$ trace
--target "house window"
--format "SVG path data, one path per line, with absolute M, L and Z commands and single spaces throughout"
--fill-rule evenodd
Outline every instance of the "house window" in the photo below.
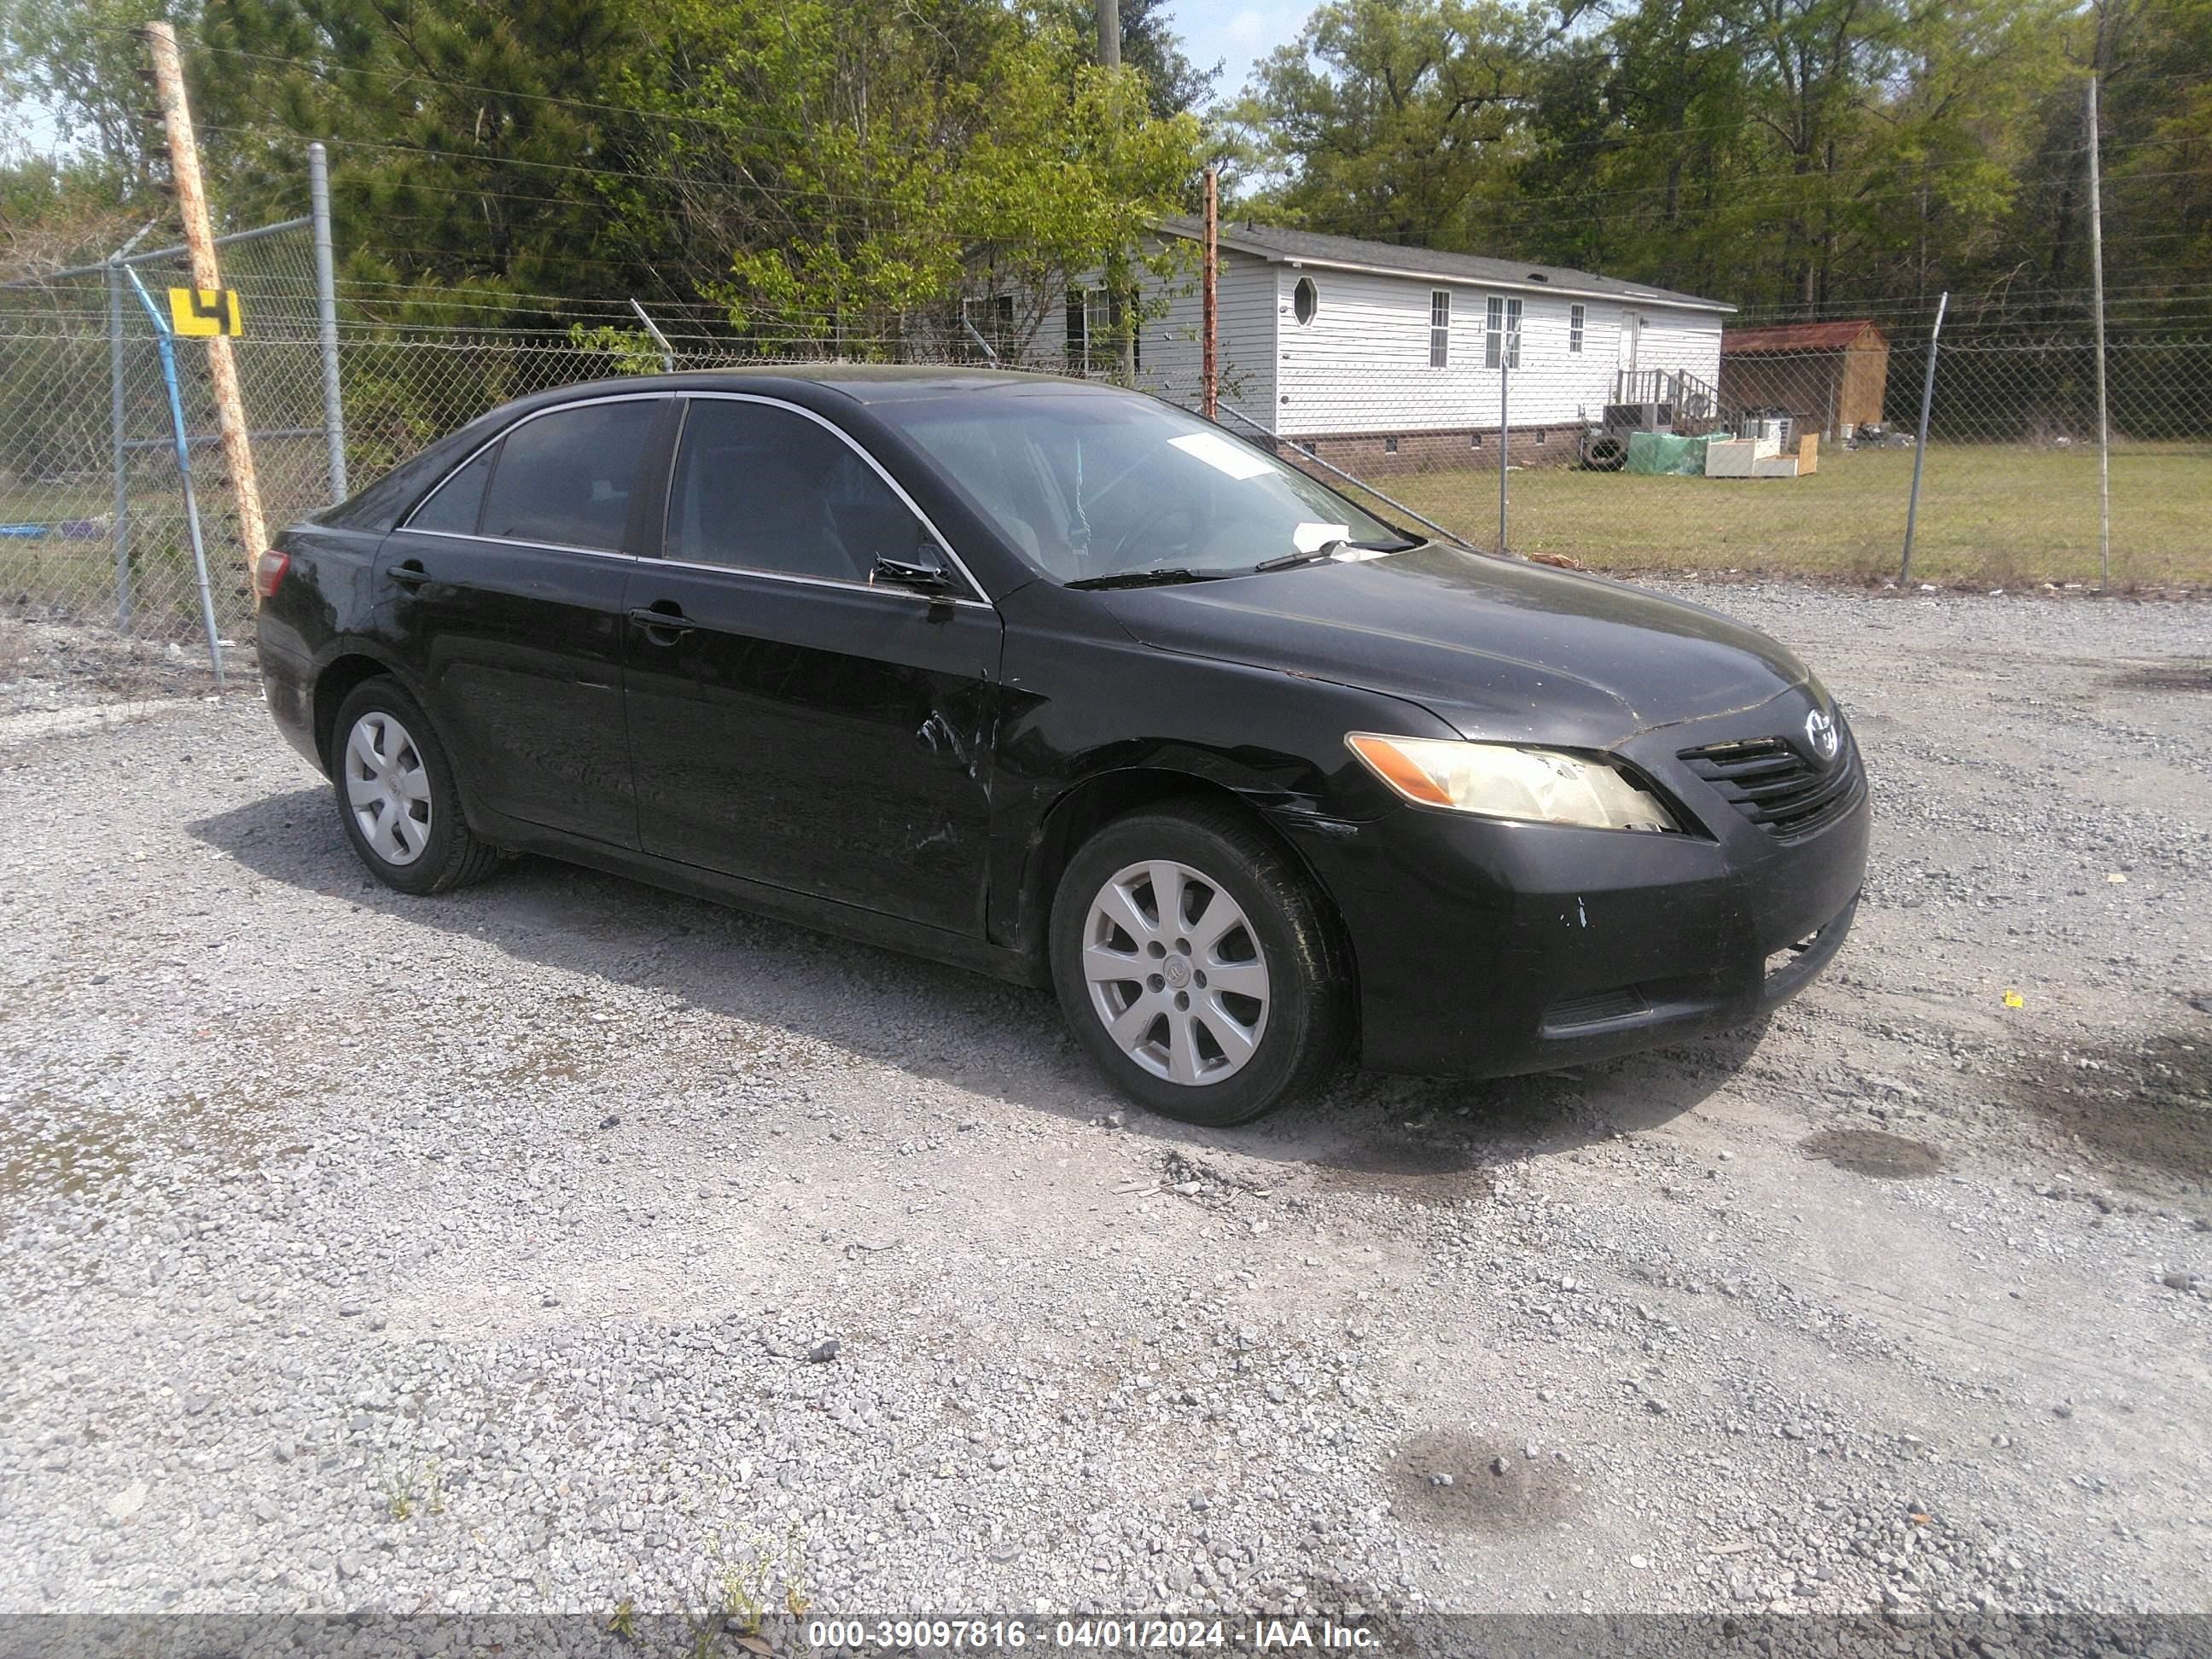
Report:
M 1522 301 L 1517 297 L 1491 296 L 1486 300 L 1486 314 L 1485 368 L 1520 368 Z
M 1296 320 L 1300 325 L 1310 325 L 1317 311 L 1317 290 L 1310 277 L 1301 277 L 1294 286 L 1293 307 Z
M 1479 450 L 1483 447 L 1481 433 L 1478 432 L 1471 432 L 1469 435 L 1470 440 L 1469 446 L 1471 450 Z
M 1577 302 L 1570 307 L 1569 352 L 1578 356 L 1583 352 L 1586 322 L 1586 307 Z
M 1386 435 L 1384 442 L 1384 452 L 1388 454 L 1396 454 L 1399 450 L 1399 438 L 1395 435 Z
M 1430 331 L 1430 367 L 1439 368 L 1449 367 L 1450 308 L 1450 293 L 1444 290 L 1433 290 L 1431 298 Z
M 1067 295 L 1066 314 L 1066 355 L 1068 369 L 1076 374 L 1117 371 L 1120 361 L 1120 329 L 1121 308 L 1105 289 L 1070 289 Z M 1134 366 L 1141 370 L 1141 329 L 1133 335 Z

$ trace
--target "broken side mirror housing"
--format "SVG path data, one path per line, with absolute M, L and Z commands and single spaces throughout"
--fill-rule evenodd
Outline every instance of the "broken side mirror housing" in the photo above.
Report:
M 919 535 L 912 552 L 896 555 L 879 552 L 872 562 L 872 580 L 874 584 L 903 587 L 949 601 L 952 595 L 954 584 L 951 562 L 944 550 L 925 532 Z

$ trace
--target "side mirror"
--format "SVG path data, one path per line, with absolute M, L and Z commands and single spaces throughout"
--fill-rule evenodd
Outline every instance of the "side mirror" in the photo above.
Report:
M 934 595 L 950 595 L 953 585 L 950 564 L 943 550 L 925 536 L 919 538 L 912 552 L 901 555 L 878 553 L 872 562 L 872 580 L 876 583 L 908 588 Z

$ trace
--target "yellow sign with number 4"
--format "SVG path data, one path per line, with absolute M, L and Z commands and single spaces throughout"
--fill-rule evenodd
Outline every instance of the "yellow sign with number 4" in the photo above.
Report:
M 242 336 L 242 314 L 237 291 L 230 289 L 203 290 L 188 288 L 171 288 L 167 290 L 173 326 L 176 335 L 188 337 Z

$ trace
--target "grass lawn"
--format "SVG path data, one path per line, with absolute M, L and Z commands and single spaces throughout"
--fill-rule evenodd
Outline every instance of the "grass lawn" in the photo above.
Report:
M 86 619 L 111 622 L 116 611 L 112 486 L 103 479 L 26 485 L 0 479 L 0 526 L 40 523 L 58 527 L 36 538 L 0 535 L 0 605 L 59 606 Z M 200 615 L 182 494 L 172 479 L 134 481 L 131 499 L 133 601 L 137 631 L 153 638 L 197 634 Z M 219 622 L 229 631 L 252 612 L 229 493 L 211 477 L 202 483 L 199 505 Z M 270 504 L 280 510 L 291 504 L 278 499 Z
M 1869 578 L 1898 573 L 1914 457 L 1910 450 L 1824 451 L 1815 476 L 1795 480 L 1730 480 L 1598 473 L 1551 467 L 1512 472 L 1509 486 L 1511 548 L 1521 553 L 1560 553 L 1605 570 L 1740 571 Z M 1936 445 L 1928 452 L 1914 556 L 1914 579 L 1990 586 L 2095 580 L 2098 574 L 2098 464 L 2094 450 Z M 2115 449 L 2112 459 L 2112 577 L 2115 585 L 2212 586 L 2212 447 L 2142 445 Z M 1392 495 L 1484 546 L 1495 544 L 1497 473 L 1473 468 L 1377 479 Z

